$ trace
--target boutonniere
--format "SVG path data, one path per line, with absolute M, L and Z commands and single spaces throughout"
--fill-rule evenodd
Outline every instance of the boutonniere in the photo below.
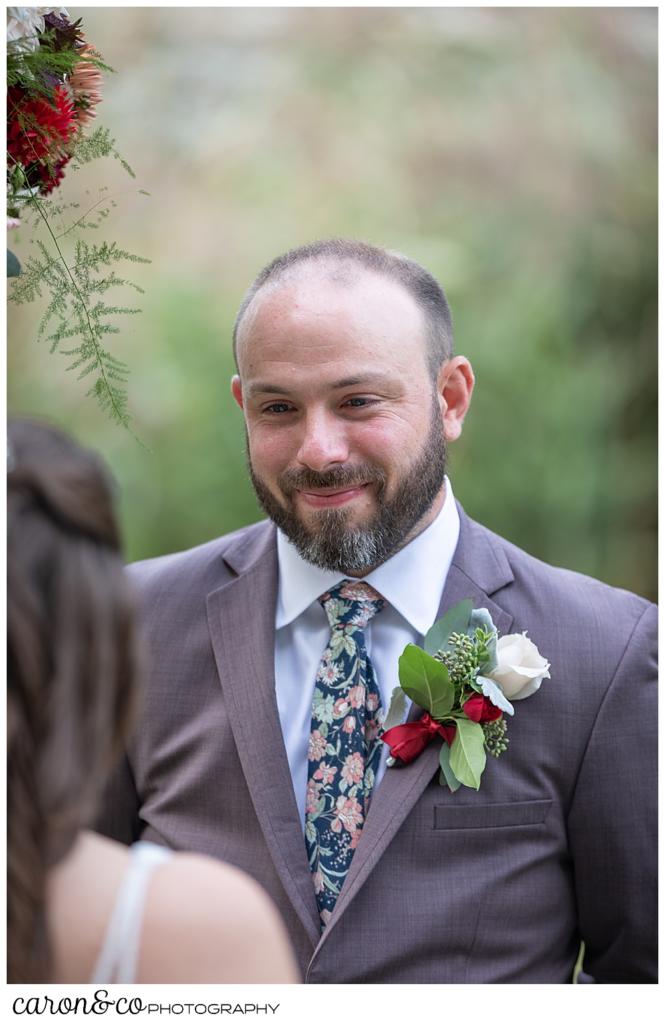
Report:
M 455 792 L 461 784 L 478 790 L 488 754 L 498 758 L 508 747 L 506 716 L 515 714 L 510 700 L 524 699 L 536 692 L 545 678 L 550 678 L 550 665 L 525 633 L 500 636 L 486 608 L 473 609 L 471 599 L 459 603 L 433 625 L 424 638 L 424 649 L 409 643 L 398 660 L 400 685 L 394 689 L 383 729 L 382 739 L 390 748 L 389 765 L 411 762 L 437 735 L 443 739 L 440 755 L 440 784 Z M 407 696 L 426 712 L 418 721 L 394 726 L 404 716 Z

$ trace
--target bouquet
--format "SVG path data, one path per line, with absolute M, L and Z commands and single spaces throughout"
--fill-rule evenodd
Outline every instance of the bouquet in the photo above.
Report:
M 94 47 L 87 42 L 81 28 L 81 18 L 72 23 L 65 8 L 7 8 L 7 148 L 8 158 L 7 181 L 8 226 L 18 226 L 23 208 L 32 198 L 49 195 L 62 181 L 66 167 L 96 115 L 96 107 L 101 100 L 102 70 L 107 69 Z
M 22 265 L 8 249 L 8 277 L 14 278 L 9 298 L 17 304 L 32 302 L 46 291 L 50 299 L 38 327 L 37 340 L 47 340 L 51 352 L 59 351 L 70 359 L 69 370 L 78 370 L 78 378 L 90 378 L 88 392 L 115 421 L 130 430 L 126 390 L 128 367 L 105 347 L 108 335 L 119 333 L 112 320 L 120 314 L 135 314 L 141 310 L 107 302 L 106 296 L 110 289 L 125 285 L 141 293 L 143 289 L 114 272 L 118 262 L 148 263 L 113 243 L 90 244 L 82 236 L 83 230 L 99 227 L 115 204 L 102 188 L 99 199 L 81 214 L 78 203 L 53 202 L 52 193 L 59 188 L 68 167 L 75 169 L 99 157 L 113 156 L 133 178 L 134 172 L 120 156 L 107 128 L 93 126 L 101 97 L 102 73 L 111 71 L 82 32 L 82 18 L 72 22 L 66 8 L 7 8 L 7 192 L 8 226 L 14 229 L 31 217 L 33 254 Z

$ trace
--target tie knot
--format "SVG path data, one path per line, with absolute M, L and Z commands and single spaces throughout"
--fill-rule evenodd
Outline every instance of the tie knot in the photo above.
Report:
M 360 581 L 343 580 L 340 584 L 323 594 L 319 599 L 328 617 L 331 629 L 347 626 L 363 629 L 374 615 L 384 607 L 384 600 L 375 589 L 368 584 Z

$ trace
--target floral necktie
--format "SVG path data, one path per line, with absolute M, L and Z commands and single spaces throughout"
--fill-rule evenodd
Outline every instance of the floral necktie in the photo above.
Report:
M 327 924 L 349 868 L 367 813 L 382 745 L 379 736 L 382 718 L 381 700 L 373 668 L 366 649 L 364 628 L 385 603 L 373 587 L 358 581 L 345 580 L 319 598 L 330 622 L 331 636 L 317 672 L 313 701 L 311 731 L 308 749 L 308 779 L 306 796 L 305 839 L 322 926 Z

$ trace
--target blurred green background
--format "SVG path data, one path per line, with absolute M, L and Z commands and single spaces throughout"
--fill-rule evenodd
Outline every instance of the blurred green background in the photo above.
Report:
M 242 416 L 230 397 L 230 329 L 242 294 L 260 268 L 279 252 L 321 236 L 348 235 L 399 249 L 425 264 L 447 290 L 456 325 L 456 350 L 470 357 L 478 387 L 462 439 L 452 447 L 450 470 L 457 496 L 471 515 L 536 555 L 654 598 L 656 590 L 656 195 L 657 11 L 631 8 L 68 8 L 117 74 L 107 77 L 98 116 L 138 174 L 134 183 L 109 159 L 67 176 L 60 196 L 90 205 L 106 185 L 117 206 L 97 234 L 153 261 L 150 266 L 130 266 L 126 275 L 146 289 L 140 317 L 126 318 L 109 348 L 131 365 L 130 404 L 136 430 L 150 452 L 105 419 L 58 355 L 35 343 L 40 304 L 8 309 L 9 412 L 44 415 L 102 451 L 119 481 L 127 554 L 132 560 L 194 545 L 261 517 L 246 476 Z M 30 237 L 22 227 L 10 239 L 19 257 L 27 257 Z

